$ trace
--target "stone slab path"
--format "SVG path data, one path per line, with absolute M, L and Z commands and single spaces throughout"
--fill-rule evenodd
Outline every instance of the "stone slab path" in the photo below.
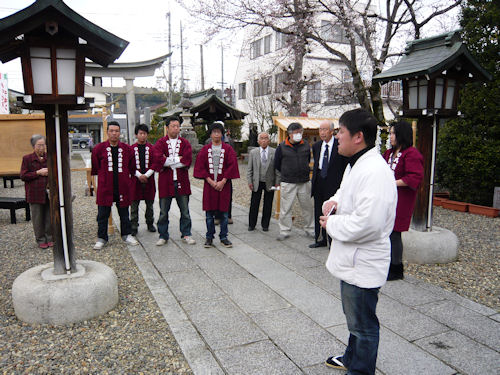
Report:
M 140 206 L 142 223 L 137 237 L 141 246 L 130 246 L 129 250 L 190 365 L 195 374 L 324 374 L 339 375 L 345 372 L 326 367 L 323 362 L 328 356 L 343 353 L 348 336 L 340 299 L 339 281 L 329 274 L 324 265 L 328 254 L 327 248 L 309 249 L 310 240 L 302 231 L 294 229 L 292 237 L 286 242 L 275 241 L 279 230 L 274 218 L 268 233 L 258 230 L 248 233 L 248 208 L 233 205 L 233 225 L 229 225 L 229 238 L 233 243 L 233 248 L 223 248 L 217 237 L 214 241 L 216 248 L 205 249 L 203 245 L 206 229 L 200 189 L 192 186 L 193 194 L 190 200 L 193 237 L 198 244 L 189 246 L 180 240 L 179 211 L 174 202 L 170 212 L 170 239 L 165 246 L 154 246 L 159 234 L 147 232 L 144 222 L 144 205 Z M 405 375 L 500 374 L 500 315 L 497 311 L 430 284 L 409 277 L 404 280 L 387 283 L 381 290 L 377 311 L 381 325 L 381 334 L 376 374 Z M 114 223 L 120 222 L 117 213 L 113 210 Z M 155 220 L 159 215 L 159 207 L 155 203 Z

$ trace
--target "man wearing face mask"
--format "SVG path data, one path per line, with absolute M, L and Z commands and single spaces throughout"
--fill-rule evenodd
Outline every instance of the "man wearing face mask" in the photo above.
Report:
M 304 220 L 304 230 L 308 236 L 314 237 L 313 204 L 311 197 L 310 167 L 309 166 L 311 155 L 310 147 L 307 141 L 302 139 L 303 129 L 302 124 L 294 122 L 290 124 L 287 129 L 288 136 L 286 140 L 279 145 L 275 153 L 275 161 L 274 165 L 281 175 L 280 191 L 281 190 L 279 225 L 280 229 L 280 234 L 276 240 L 283 241 L 291 235 L 292 222 L 291 210 L 296 196 L 302 209 L 302 216 Z

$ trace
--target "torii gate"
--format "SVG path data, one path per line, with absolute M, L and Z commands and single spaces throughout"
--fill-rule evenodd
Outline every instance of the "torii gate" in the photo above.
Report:
M 140 88 L 134 87 L 133 82 L 136 77 L 146 77 L 153 76 L 156 69 L 160 67 L 171 55 L 171 53 L 146 61 L 119 63 L 111 63 L 106 68 L 92 62 L 86 62 L 85 67 L 85 76 L 92 76 L 92 85 L 85 88 L 86 93 L 107 93 L 126 94 L 127 112 L 127 133 L 129 138 L 129 142 L 132 143 L 134 138 L 135 119 L 136 119 L 135 113 L 136 109 L 135 98 L 135 94 L 150 94 L 154 91 L 149 88 Z M 123 87 L 102 87 L 102 77 L 119 77 L 125 79 L 126 85 Z

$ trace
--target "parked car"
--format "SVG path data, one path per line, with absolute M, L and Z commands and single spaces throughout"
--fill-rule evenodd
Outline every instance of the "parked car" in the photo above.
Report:
M 91 135 L 87 133 L 70 133 L 69 135 L 72 140 L 72 145 L 73 147 L 77 147 L 81 149 L 85 149 L 89 148 L 89 144 L 91 143 Z

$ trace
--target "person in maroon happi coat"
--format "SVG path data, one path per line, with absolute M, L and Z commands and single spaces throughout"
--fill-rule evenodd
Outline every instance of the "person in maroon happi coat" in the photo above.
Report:
M 419 151 L 413 146 L 413 135 L 411 125 L 404 121 L 399 121 L 390 127 L 390 141 L 392 148 L 388 149 L 384 154 L 384 158 L 387 162 L 394 173 L 396 181 L 398 196 L 394 229 L 390 236 L 391 244 L 391 261 L 387 280 L 395 280 L 404 278 L 404 268 L 402 262 L 403 246 L 401 236 L 401 232 L 408 231 L 412 216 L 416 199 L 417 189 L 423 178 L 423 157 Z
M 188 140 L 179 136 L 180 130 L 180 119 L 177 117 L 169 117 L 166 121 L 167 131 L 167 135 L 156 142 L 154 147 L 155 163 L 155 170 L 159 173 L 158 186 L 160 202 L 160 216 L 158 223 L 159 238 L 156 245 L 161 246 L 168 242 L 169 236 L 168 228 L 169 224 L 169 212 L 171 204 L 173 198 L 175 198 L 180 211 L 180 225 L 181 237 L 184 242 L 191 245 L 197 243 L 191 236 L 191 220 L 189 212 L 189 197 L 191 193 L 188 170 L 192 162 L 192 149 Z
M 138 124 L 135 128 L 135 134 L 138 141 L 131 146 L 134 153 L 135 164 L 136 168 L 135 175 L 132 185 L 132 200 L 130 213 L 131 229 L 131 234 L 136 237 L 139 225 L 139 204 L 141 200 L 144 200 L 146 206 L 145 215 L 146 224 L 149 232 L 157 232 L 154 223 L 154 214 L 153 207 L 156 191 L 153 166 L 154 162 L 153 149 L 153 145 L 147 141 L 149 130 L 148 126 L 144 124 Z
M 44 136 L 40 135 L 32 135 L 31 142 L 34 152 L 23 157 L 20 173 L 20 177 L 25 183 L 26 202 L 30 204 L 31 218 L 37 243 L 40 248 L 44 249 L 53 246 L 51 221 L 50 216 L 50 206 L 47 192 L 48 180 L 48 174 L 46 148 L 46 140 Z
M 239 172 L 236 154 L 232 147 L 222 141 L 224 132 L 224 128 L 222 124 L 215 122 L 210 127 L 209 132 L 212 142 L 204 146 L 200 151 L 197 157 L 194 169 L 194 178 L 205 179 L 203 191 L 203 209 L 206 213 L 206 221 L 207 229 L 205 247 L 212 247 L 215 233 L 215 216 L 219 210 L 221 214 L 219 239 L 224 247 L 231 247 L 232 243 L 227 239 L 228 231 L 228 213 L 231 197 L 231 184 L 227 183 L 232 179 L 239 178 Z
M 127 244 L 134 245 L 138 244 L 137 240 L 131 235 L 131 227 L 128 210 L 131 203 L 131 187 L 132 183 L 131 176 L 133 176 L 136 168 L 134 155 L 131 147 L 128 145 L 119 141 L 120 137 L 120 127 L 119 123 L 115 121 L 108 122 L 108 131 L 107 129 L 108 140 L 97 145 L 92 152 L 92 163 L 91 174 L 98 176 L 97 198 L 98 212 L 97 218 L 98 226 L 98 238 L 94 248 L 96 251 L 102 249 L 108 241 L 108 221 L 113 203 L 115 203 L 120 217 L 120 229 L 122 238 Z

